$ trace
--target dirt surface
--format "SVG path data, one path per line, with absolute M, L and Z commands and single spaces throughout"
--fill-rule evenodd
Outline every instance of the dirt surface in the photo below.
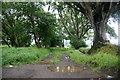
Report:
M 95 72 L 94 72 L 88 68 L 79 64 L 72 62 L 69 57 L 66 53 L 63 53 L 63 56 L 61 57 L 61 61 L 57 63 L 53 64 L 46 64 L 49 63 L 49 60 L 47 60 L 51 58 L 55 55 L 50 55 L 46 58 L 43 59 L 43 61 L 41 61 L 34 63 L 24 65 L 16 67 L 17 68 L 3 68 L 2 71 L 3 69 L 2 76 L 4 78 L 100 78 L 101 76 L 101 74 L 99 74 Z M 75 71 L 69 72 L 58 72 L 60 71 L 56 72 L 55 72 L 51 70 L 47 68 L 49 67 L 64 67 L 67 66 L 77 66 L 78 68 L 78 66 L 83 70 L 79 72 L 73 72 Z M 37 63 L 47 63 L 45 64 L 35 64 Z

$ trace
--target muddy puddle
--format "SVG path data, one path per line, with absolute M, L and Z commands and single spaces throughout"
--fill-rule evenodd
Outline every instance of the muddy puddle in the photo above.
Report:
M 55 63 L 49 62 L 39 62 L 34 64 L 35 66 L 35 64 L 38 65 L 51 65 Z
M 48 67 L 48 69 L 54 72 L 80 72 L 84 69 L 79 66 L 68 66 L 60 67 L 56 67 L 50 66 L 52 67 Z

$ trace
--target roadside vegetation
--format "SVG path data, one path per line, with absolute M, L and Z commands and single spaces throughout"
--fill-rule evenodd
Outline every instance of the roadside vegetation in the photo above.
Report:
M 59 62 L 61 57 L 62 57 L 62 53 L 70 53 L 68 54 L 72 53 L 77 52 L 75 53 L 80 53 L 79 50 L 77 50 L 73 48 L 57 48 L 53 47 L 55 48 L 50 48 L 51 52 L 54 54 L 55 54 L 53 58 L 49 60 L 52 62 Z
M 100 48 L 95 51 L 93 55 L 84 54 L 81 52 L 79 51 L 81 51 L 85 52 L 89 50 L 89 48 L 81 48 L 78 50 L 71 48 L 56 48 L 58 47 L 44 48 L 28 47 L 14 48 L 12 47 L 10 48 L 6 46 L 2 46 L 0 47 L 2 50 L 2 66 L 12 65 L 16 65 L 30 63 L 42 60 L 42 58 L 43 58 L 49 55 L 50 54 L 54 54 L 54 57 L 49 60 L 52 62 L 59 62 L 60 60 L 61 55 L 62 57 L 62 53 L 68 53 L 68 56 L 69 54 L 71 60 L 78 63 L 89 66 L 90 67 L 95 71 L 98 71 L 105 68 L 110 68 L 108 69 L 117 68 L 115 69 L 120 68 L 120 64 L 118 62 L 117 49 L 118 49 L 117 46 L 113 45 L 109 45 L 111 46 L 105 46 Z
M 54 54 L 54 55 L 50 60 L 50 62 L 59 62 L 62 55 L 62 53 L 66 53 L 70 56 L 70 60 L 74 62 L 78 63 L 82 65 L 84 65 L 90 68 L 94 71 L 98 72 L 111 73 L 113 76 L 113 74 L 117 74 L 118 69 L 120 69 L 120 66 L 118 54 L 118 46 L 114 45 L 110 44 L 112 45 L 102 47 L 94 51 L 93 54 L 89 55 L 90 54 L 82 53 L 88 51 L 89 49 L 90 48 L 85 48 L 83 47 L 76 50 L 77 49 L 71 48 L 66 48 L 56 47 L 44 48 L 28 47 L 22 47 L 18 48 L 10 47 L 12 48 L 5 46 L 0 46 L 0 48 L 2 51 L 2 66 L 5 67 L 9 67 L 9 65 L 17 66 L 19 65 L 31 63 L 38 61 L 40 61 L 45 57 L 46 57 L 50 54 Z
M 29 47 L 23 47 L 17 48 L 4 46 L 0 46 L 0 49 L 2 49 L 2 66 L 6 67 L 10 65 L 17 65 L 30 63 L 38 61 L 39 61 L 43 60 L 41 59 L 49 55 L 50 54 L 55 54 L 53 58 L 50 59 L 51 62 L 59 62 L 60 60 L 61 55 L 62 57 L 62 53 L 71 53 L 76 51 L 79 52 L 78 50 L 72 49 L 61 48 L 57 48 L 53 47 L 54 48 L 50 47 L 52 48 L 43 48 Z
M 24 47 L 18 48 L 10 47 L 12 48 L 7 47 L 3 47 L 2 50 L 2 66 L 13 65 L 24 64 L 34 62 L 40 60 L 44 57 L 48 56 L 50 54 L 50 50 L 49 49 L 41 48 L 40 49 L 33 47 Z
M 98 49 L 94 51 L 92 55 L 85 54 L 81 53 L 76 53 L 72 54 L 74 53 L 69 54 L 71 58 L 71 60 L 77 63 L 81 64 L 86 65 L 92 69 L 92 70 L 97 71 L 105 71 L 106 73 L 106 70 L 109 74 L 109 72 L 113 72 L 114 73 L 112 74 L 117 73 L 118 69 L 120 69 L 120 67 L 119 58 L 117 52 L 118 54 L 117 50 L 118 52 L 118 47 L 115 45 L 108 45 L 110 46 L 105 46 Z M 85 49 L 83 48 L 81 48 L 81 50 L 86 51 L 86 47 Z

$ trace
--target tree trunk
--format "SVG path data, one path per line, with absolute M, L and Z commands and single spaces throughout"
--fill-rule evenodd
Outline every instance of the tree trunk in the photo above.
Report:
M 88 52 L 90 55 L 92 51 L 97 49 L 101 47 L 102 46 L 104 46 L 104 42 L 108 39 L 106 38 L 105 25 L 105 21 L 99 21 L 95 22 L 93 27 L 94 31 L 94 36 L 93 45 L 89 51 Z
M 10 39 L 10 40 L 12 47 L 16 47 L 17 46 L 15 42 L 15 38 L 13 37 L 11 38 Z
M 62 47 L 64 47 L 64 38 L 62 42 Z
M 100 29 L 100 33 L 104 40 L 105 41 L 107 41 L 106 30 L 105 26 L 106 28 L 105 24 L 106 26 L 108 19 L 107 17 L 105 21 L 103 21 L 105 20 L 101 21 L 101 23 L 100 27 L 101 25 Z
M 7 42 L 4 38 L 2 38 L 4 42 L 9 46 L 7 47 L 10 47 L 9 42 L 8 44 L 8 40 Z
M 12 39 L 11 42 L 12 47 L 15 47 L 15 43 Z
M 36 46 L 39 48 L 40 48 L 40 44 L 37 33 L 34 33 L 34 37 Z
M 38 34 L 36 31 L 33 31 L 34 38 L 36 46 L 39 48 L 40 48 L 40 44 Z M 35 30 L 36 25 L 35 27 L 34 18 L 34 17 L 31 13 L 29 17 L 32 25 L 33 30 L 34 28 Z

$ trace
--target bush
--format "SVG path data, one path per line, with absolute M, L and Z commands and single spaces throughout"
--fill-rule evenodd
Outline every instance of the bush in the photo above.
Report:
M 86 41 L 75 39 L 74 39 L 70 41 L 70 43 L 72 46 L 73 47 L 76 49 L 79 49 L 81 47 L 87 47 L 86 43 L 84 42 Z
M 29 46 L 31 47 L 36 47 L 36 44 L 32 44 L 32 45 Z

